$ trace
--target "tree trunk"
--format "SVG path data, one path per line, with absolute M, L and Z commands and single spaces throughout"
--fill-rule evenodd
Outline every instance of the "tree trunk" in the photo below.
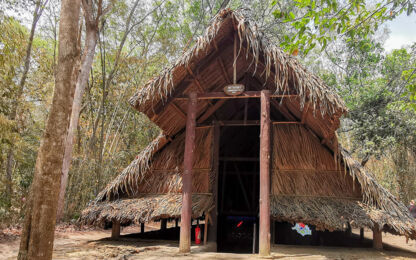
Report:
M 18 259 L 52 259 L 52 254 L 57 208 L 64 152 L 64 144 L 67 134 L 74 92 L 72 81 L 73 80 L 74 66 L 79 54 L 77 41 L 78 31 L 78 25 L 80 10 L 80 0 L 62 0 L 59 31 L 59 39 L 58 62 L 53 99 L 46 125 L 45 132 L 39 150 L 35 168 L 35 173 L 28 202 L 26 206 L 26 212 L 23 230 L 21 239 Z
M 8 152 L 7 156 L 6 167 L 6 192 L 7 196 L 6 197 L 6 201 L 7 207 L 11 207 L 11 202 L 13 190 L 12 181 L 13 164 L 14 160 L 13 148 L 11 147 Z
M 68 174 L 72 159 L 74 136 L 78 125 L 80 112 L 82 103 L 82 99 L 88 80 L 94 57 L 98 34 L 98 26 L 91 25 L 86 22 L 87 24 L 86 28 L 85 51 L 79 75 L 76 84 L 71 116 L 67 137 L 65 143 L 65 151 L 62 168 L 62 174 L 58 204 L 57 219 L 58 223 L 62 219 L 64 210 L 65 195 L 68 178 Z

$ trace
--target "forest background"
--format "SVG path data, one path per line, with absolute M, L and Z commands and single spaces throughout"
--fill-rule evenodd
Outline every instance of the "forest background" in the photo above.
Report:
M 127 103 L 128 98 L 145 83 L 181 55 L 204 30 L 221 8 L 241 8 L 256 22 L 270 40 L 295 56 L 313 72 L 318 75 L 345 100 L 350 112 L 342 120 L 338 134 L 343 145 L 349 149 L 359 161 L 369 169 L 383 186 L 406 204 L 416 196 L 416 43 L 388 51 L 382 47 L 389 36 L 387 22 L 395 19 L 400 15 L 415 15 L 415 1 L 305 0 L 262 1 L 236 0 L 182 0 L 162 1 L 140 0 L 100 1 L 90 0 L 91 8 L 98 34 L 95 52 L 80 104 L 71 162 L 63 207 L 62 221 L 75 221 L 84 207 L 112 179 L 152 140 L 159 134 L 159 129 L 142 114 L 135 112 Z M 0 227 L 23 222 L 25 204 L 33 178 L 37 154 L 52 99 L 55 80 L 60 0 L 0 0 Z M 87 48 L 86 37 L 89 26 L 84 5 L 78 48 L 84 53 Z M 108 7 L 100 15 L 98 6 Z

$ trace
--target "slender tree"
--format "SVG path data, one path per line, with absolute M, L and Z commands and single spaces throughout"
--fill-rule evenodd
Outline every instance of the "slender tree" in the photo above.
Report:
M 13 106 L 10 115 L 10 120 L 15 120 L 16 118 L 19 105 L 21 97 L 23 94 L 26 81 L 30 66 L 31 55 L 32 51 L 33 41 L 37 24 L 43 12 L 45 6 L 49 0 L 41 1 L 43 0 L 38 0 L 35 5 L 35 9 L 33 13 L 33 18 L 27 47 L 26 48 L 26 54 L 24 62 L 23 72 L 19 81 L 18 89 L 16 97 L 16 101 Z M 13 168 L 14 160 L 14 147 L 15 146 L 11 145 L 8 151 L 7 155 L 6 168 L 6 173 L 7 187 L 8 203 L 10 207 L 11 202 L 11 198 L 13 190 L 12 183 Z
M 90 0 L 82 0 L 82 6 L 85 22 L 86 30 L 84 51 L 81 63 L 80 72 L 76 80 L 75 94 L 74 97 L 70 122 L 68 133 L 65 143 L 65 151 L 62 168 L 62 174 L 57 215 L 57 221 L 61 221 L 63 214 L 65 193 L 68 180 L 68 174 L 72 159 L 73 146 L 74 140 L 74 135 L 77 128 L 82 104 L 82 99 L 88 80 L 95 54 L 95 50 L 97 43 L 100 22 L 102 17 L 110 10 L 111 4 L 105 8 L 103 8 L 103 1 L 98 1 L 97 6 L 94 6 L 94 1 Z M 95 9 L 97 13 L 93 13 Z
M 59 33 L 58 64 L 56 73 L 54 94 L 52 103 L 47 121 L 45 132 L 41 142 L 35 168 L 35 174 L 31 187 L 30 196 L 26 208 L 26 212 L 24 226 L 21 239 L 18 259 L 51 259 L 52 255 L 56 216 L 59 191 L 63 158 L 64 154 L 64 142 L 66 138 L 71 112 L 74 91 L 73 84 L 71 84 L 74 72 L 74 65 L 79 55 L 79 50 L 77 41 L 78 33 L 78 26 L 80 10 L 80 0 L 62 0 L 61 7 Z

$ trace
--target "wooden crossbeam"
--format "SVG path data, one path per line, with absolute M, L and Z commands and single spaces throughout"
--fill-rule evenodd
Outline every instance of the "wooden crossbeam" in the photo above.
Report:
M 218 124 L 221 126 L 256 126 L 260 125 L 260 121 L 258 120 L 246 120 L 248 121 L 240 120 L 221 120 L 223 121 L 218 121 Z M 301 122 L 297 121 L 271 121 L 271 124 L 276 125 L 285 125 L 289 124 L 290 125 L 297 124 L 301 124 Z M 200 125 L 202 126 L 197 126 L 200 127 L 210 127 L 213 125 Z
M 255 162 L 259 161 L 259 157 L 220 157 L 219 160 L 222 161 L 250 161 Z
M 203 122 L 207 119 L 221 107 L 226 101 L 226 99 L 223 99 L 216 102 L 216 103 L 207 110 L 206 111 L 197 121 L 198 123 L 202 123 Z
M 228 95 L 223 92 L 214 92 L 198 94 L 198 100 L 220 99 L 231 99 L 252 98 L 260 98 L 260 91 L 247 91 L 239 95 L 233 96 Z M 278 95 L 280 94 L 269 95 L 272 98 L 295 97 L 299 96 L 298 95 L 292 94 Z M 189 98 L 185 96 L 174 98 L 177 100 L 186 100 Z
M 204 93 L 205 91 L 204 89 L 197 78 L 189 67 L 188 65 L 187 67 L 186 67 L 189 74 L 193 78 L 194 82 L 200 93 Z
M 231 83 L 231 81 L 228 75 L 224 64 L 220 56 L 219 58 L 218 56 L 217 61 L 222 72 L 222 74 L 227 83 Z
M 181 110 L 183 109 L 181 109 L 173 102 L 172 101 L 171 105 L 177 113 L 178 114 L 183 118 L 185 119 L 187 118 L 186 114 Z

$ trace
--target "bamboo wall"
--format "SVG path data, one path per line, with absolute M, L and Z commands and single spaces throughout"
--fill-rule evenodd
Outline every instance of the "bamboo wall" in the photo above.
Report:
M 272 175 L 271 194 L 276 195 L 315 196 L 332 197 L 355 198 L 361 198 L 360 186 L 357 181 L 353 181 L 352 177 L 341 167 L 335 161 L 333 154 L 321 144 L 318 138 L 313 135 L 302 125 L 274 125 L 272 129 Z

